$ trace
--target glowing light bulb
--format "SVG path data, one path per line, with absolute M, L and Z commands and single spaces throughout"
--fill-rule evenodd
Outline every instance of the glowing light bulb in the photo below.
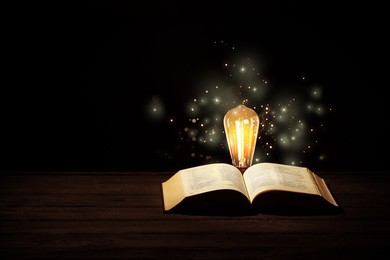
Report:
M 243 172 L 250 166 L 251 166 L 254 154 L 258 133 L 260 120 L 258 114 L 253 110 L 241 104 L 236 107 L 230 110 L 225 114 L 224 119 L 224 127 L 228 145 L 230 154 L 232 160 L 232 164 Z

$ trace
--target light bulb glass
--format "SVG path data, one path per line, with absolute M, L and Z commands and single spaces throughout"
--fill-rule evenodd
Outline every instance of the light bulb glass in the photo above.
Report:
M 224 117 L 224 127 L 230 154 L 232 160 L 232 164 L 236 167 L 242 172 L 250 166 L 251 166 L 254 154 L 259 128 L 260 120 L 258 114 L 254 110 L 249 108 L 244 105 L 240 104 L 226 113 Z

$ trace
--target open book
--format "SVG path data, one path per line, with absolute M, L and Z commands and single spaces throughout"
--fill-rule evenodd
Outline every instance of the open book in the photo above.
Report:
M 180 170 L 162 184 L 163 208 L 165 213 L 173 212 L 192 213 L 201 212 L 210 213 L 227 212 L 241 214 L 245 212 L 254 212 L 294 214 L 298 212 L 320 213 L 339 208 L 327 185 L 323 179 L 305 167 L 265 162 L 254 164 L 243 173 L 232 165 L 225 163 L 213 163 Z

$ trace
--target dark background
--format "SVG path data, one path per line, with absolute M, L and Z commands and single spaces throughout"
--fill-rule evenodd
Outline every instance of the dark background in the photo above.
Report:
M 385 170 L 389 144 L 388 132 L 387 63 L 386 53 L 387 23 L 383 7 L 365 3 L 335 4 L 324 1 L 309 3 L 294 0 L 283 3 L 279 1 L 170 1 L 153 2 L 115 1 L 46 1 L 9 4 L 3 7 L 4 17 L 2 33 L 3 79 L 1 89 L 0 131 L 1 171 L 33 171 L 68 170 L 114 171 L 118 170 L 169 171 L 191 166 L 195 162 L 182 157 L 170 160 L 155 156 L 155 151 L 172 146 L 174 134 L 170 127 L 149 120 L 144 112 L 145 105 L 153 94 L 163 97 L 171 110 L 178 109 L 196 83 L 192 81 L 203 73 L 217 67 L 223 54 L 210 47 L 210 42 L 221 39 L 234 43 L 238 48 L 256 50 L 267 58 L 269 65 L 265 73 L 277 81 L 288 82 L 298 74 L 305 72 L 324 86 L 324 100 L 335 110 L 327 119 L 327 131 L 322 142 L 328 156 L 324 162 L 308 161 L 307 165 L 316 170 L 338 171 Z

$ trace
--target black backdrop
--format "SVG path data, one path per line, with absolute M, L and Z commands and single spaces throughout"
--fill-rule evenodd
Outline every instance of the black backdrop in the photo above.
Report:
M 4 7 L 5 17 L 2 35 L 3 51 L 3 81 L 1 89 L 1 133 L 0 142 L 2 171 L 40 170 L 112 170 L 175 170 L 199 163 L 184 156 L 169 158 L 156 156 L 156 152 L 175 146 L 175 131 L 165 124 L 149 120 L 144 112 L 146 104 L 154 94 L 164 98 L 169 110 L 175 111 L 178 120 L 185 115 L 180 111 L 183 100 L 187 100 L 196 84 L 194 80 L 218 66 L 223 54 L 210 47 L 210 42 L 222 40 L 229 42 L 241 49 L 251 49 L 267 58 L 268 64 L 266 73 L 276 81 L 287 82 L 303 71 L 324 86 L 324 100 L 335 110 L 327 118 L 327 132 L 322 138 L 322 148 L 327 151 L 327 159 L 320 163 L 308 160 L 306 164 L 316 170 L 384 170 L 388 152 L 387 114 L 388 106 L 386 72 L 386 22 L 382 7 L 363 4 L 332 4 L 325 1 L 309 3 L 294 1 L 283 3 L 279 1 L 211 1 L 186 3 L 182 1 L 159 1 L 134 4 L 134 1 L 47 1 L 12 4 Z M 228 160 L 228 155 L 221 154 L 222 160 Z M 176 152 L 181 156 L 180 147 Z

